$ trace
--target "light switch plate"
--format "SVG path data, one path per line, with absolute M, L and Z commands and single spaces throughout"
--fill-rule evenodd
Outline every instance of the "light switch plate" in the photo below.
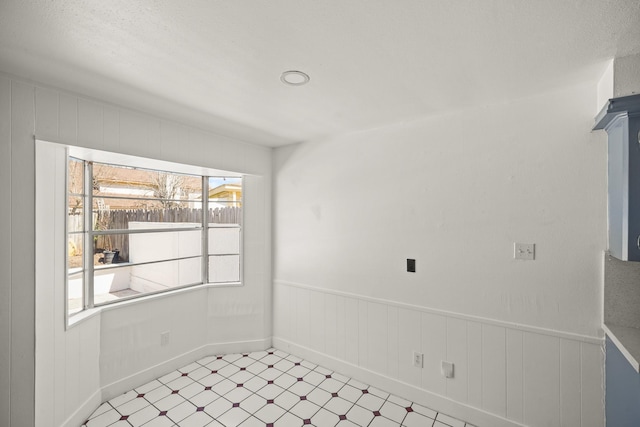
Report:
M 421 353 L 414 351 L 413 354 L 413 365 L 414 367 L 423 368 L 423 353 Z
M 441 374 L 446 378 L 453 378 L 454 376 L 454 363 L 446 361 L 442 361 L 441 364 Z
M 535 244 L 531 243 L 514 243 L 514 259 L 521 260 L 535 260 Z
M 169 344 L 170 338 L 170 331 L 165 331 L 160 334 L 160 342 L 161 346 L 165 346 Z

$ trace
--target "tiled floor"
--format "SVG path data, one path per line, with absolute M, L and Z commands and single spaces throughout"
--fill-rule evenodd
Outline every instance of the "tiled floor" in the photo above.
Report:
M 277 427 L 293 427 L 309 425 L 319 427 L 401 427 L 474 427 L 461 421 L 395 396 L 275 349 L 253 353 L 210 356 L 191 364 L 102 404 L 83 425 L 87 427 L 171 426 L 190 427 L 208 426 Z

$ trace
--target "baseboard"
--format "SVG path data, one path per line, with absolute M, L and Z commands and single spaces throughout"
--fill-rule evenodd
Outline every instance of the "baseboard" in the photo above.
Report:
M 209 344 L 184 353 L 180 355 L 104 386 L 93 394 L 61 424 L 61 427 L 79 427 L 99 407 L 102 402 L 107 401 L 125 392 L 147 383 L 183 366 L 210 355 L 219 354 L 242 353 L 264 350 L 272 346 L 272 338 L 268 337 L 263 339 L 255 340 Z
M 414 386 L 358 366 L 278 337 L 272 337 L 272 344 L 275 348 L 312 362 L 386 391 L 435 410 L 466 421 L 480 427 L 488 426 L 495 427 L 525 427 L 524 425 L 487 412 L 482 410 L 450 399 L 446 397 Z
M 62 427 L 77 427 L 83 424 L 91 414 L 102 402 L 102 392 L 99 388 L 72 414 L 63 422 Z
M 271 346 L 271 336 L 267 338 L 249 341 L 244 341 L 220 343 L 208 344 L 187 352 L 158 364 L 116 381 L 102 387 L 102 400 L 107 401 L 127 391 L 156 379 L 170 372 L 188 364 L 210 355 L 217 354 L 239 353 L 257 351 L 263 350 Z

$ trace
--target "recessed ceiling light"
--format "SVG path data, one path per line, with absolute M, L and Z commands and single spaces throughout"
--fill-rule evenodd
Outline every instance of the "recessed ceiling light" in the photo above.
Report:
M 310 80 L 310 77 L 305 73 L 300 71 L 290 70 L 291 71 L 286 71 L 282 73 L 280 79 L 284 84 L 292 86 L 299 86 L 307 84 Z

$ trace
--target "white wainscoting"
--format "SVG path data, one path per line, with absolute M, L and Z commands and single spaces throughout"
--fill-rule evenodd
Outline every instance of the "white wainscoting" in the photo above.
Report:
M 483 427 L 504 426 L 557 426 L 602 427 L 604 423 L 604 363 L 603 342 L 601 338 L 549 330 L 452 313 L 276 280 L 274 284 L 274 347 L 290 352 L 414 401 Z M 455 363 L 455 378 L 446 379 L 439 373 L 442 359 Z M 412 364 L 412 351 L 424 353 L 424 368 L 418 368 Z

